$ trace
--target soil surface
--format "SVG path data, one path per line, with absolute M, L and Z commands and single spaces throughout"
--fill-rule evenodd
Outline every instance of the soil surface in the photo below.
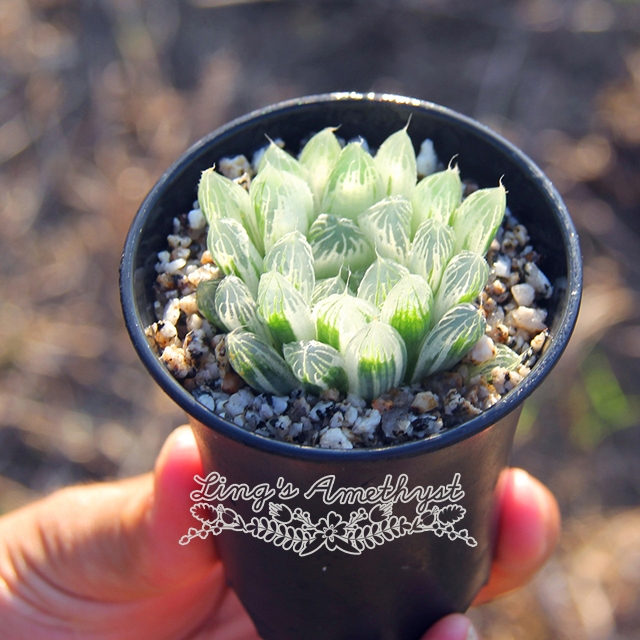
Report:
M 512 459 L 552 487 L 564 514 L 564 533 L 558 552 L 529 587 L 471 612 L 484 638 L 505 639 L 630 640 L 640 636 L 640 314 L 638 303 L 640 260 L 640 5 L 632 0 L 388 0 L 280 2 L 137 0 L 5 0 L 0 7 L 0 262 L 0 513 L 69 483 L 127 476 L 149 470 L 165 436 L 185 417 L 154 385 L 134 354 L 122 322 L 117 291 L 118 262 L 126 231 L 140 202 L 155 180 L 192 142 L 229 119 L 284 98 L 338 90 L 394 92 L 440 103 L 486 122 L 529 153 L 557 184 L 579 229 L 585 261 L 585 295 L 579 324 L 566 354 L 545 385 L 525 406 Z

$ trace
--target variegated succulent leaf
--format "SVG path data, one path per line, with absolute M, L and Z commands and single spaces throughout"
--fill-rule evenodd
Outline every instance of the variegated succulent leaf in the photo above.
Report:
M 273 167 L 281 171 L 286 171 L 295 175 L 308 183 L 309 179 L 309 174 L 306 168 L 301 165 L 297 159 L 272 141 L 271 140 L 269 145 L 260 159 L 258 166 L 258 173 L 263 170 L 266 164 L 270 164 Z
M 416 364 L 411 380 L 415 383 L 432 374 L 449 369 L 459 362 L 473 347 L 484 334 L 486 322 L 481 312 L 471 304 L 461 304 L 449 310 L 428 334 L 421 345 Z
M 353 336 L 362 328 L 372 321 L 380 311 L 373 304 L 344 292 L 340 294 L 332 294 L 315 305 L 313 312 L 316 325 L 317 339 L 332 346 L 343 353 Z
M 297 231 L 306 234 L 310 224 L 314 218 L 315 214 L 312 194 L 306 182 L 290 172 L 277 169 L 267 163 L 251 183 L 249 192 L 256 214 L 259 229 L 263 239 L 265 252 L 268 252 L 278 239 L 290 232 Z
M 248 288 L 241 279 L 234 275 L 229 275 L 222 280 L 216 291 L 214 304 L 216 315 L 227 331 L 231 331 L 237 328 L 242 328 L 259 336 L 266 342 L 272 342 L 268 329 L 258 316 L 256 301 Z
M 280 238 L 265 255 L 264 262 L 264 271 L 277 271 L 285 277 L 302 295 L 306 302 L 310 303 L 315 284 L 314 261 L 312 250 L 305 236 L 298 231 L 293 231 Z
M 410 198 L 416 185 L 417 173 L 416 157 L 413 144 L 407 132 L 407 127 L 392 134 L 382 143 L 377 152 L 374 159 L 383 181 L 387 195 L 400 195 Z
M 210 220 L 207 242 L 207 245 L 212 258 L 225 275 L 234 274 L 242 279 L 253 295 L 257 294 L 259 279 L 263 269 L 263 260 L 242 224 L 233 219 L 222 218 Z
M 479 189 L 467 197 L 453 214 L 451 223 L 456 235 L 456 251 L 469 250 L 484 256 L 487 252 L 502 222 L 506 208 L 506 189 L 500 185 L 494 188 Z
M 301 385 L 285 361 L 275 349 L 255 334 L 240 329 L 236 329 L 226 336 L 226 348 L 230 363 L 233 368 L 248 385 L 261 393 L 269 393 L 280 396 L 289 394 Z
M 426 279 L 433 292 L 438 289 L 445 268 L 454 253 L 455 236 L 451 227 L 435 219 L 428 219 L 420 225 L 413 240 L 407 261 L 407 266 L 411 272 L 422 276 Z
M 487 381 L 491 383 L 493 370 L 497 367 L 513 371 L 517 369 L 521 365 L 524 358 L 524 354 L 519 354 L 506 345 L 498 343 L 495 346 L 496 352 L 494 357 L 487 361 L 476 365 L 468 365 L 467 370 L 467 378 L 471 379 L 478 376 L 484 376 Z
M 315 324 L 312 318 L 309 306 L 299 291 L 281 274 L 276 271 L 271 271 L 262 275 L 260 279 L 257 297 L 258 311 L 261 318 L 268 327 L 276 343 L 280 344 L 302 340 L 310 340 L 316 338 Z
M 407 375 L 411 376 L 417 357 L 419 347 L 430 328 L 433 303 L 433 294 L 427 282 L 422 276 L 415 274 L 406 274 L 397 282 L 389 292 L 382 306 L 380 319 L 395 328 L 402 338 L 407 349 Z
M 259 230 L 256 215 L 248 193 L 243 187 L 219 173 L 213 168 L 209 168 L 202 173 L 198 188 L 198 202 L 203 214 L 209 223 L 214 219 L 230 218 L 240 222 L 247 232 L 251 240 L 262 255 L 263 251 L 262 235 Z
M 209 322 L 220 329 L 225 329 L 225 326 L 217 315 L 215 308 L 215 295 L 218 288 L 224 277 L 220 277 L 202 281 L 199 283 L 196 289 L 196 303 L 199 311 L 206 319 Z
M 333 277 L 341 273 L 345 267 L 355 271 L 364 270 L 375 260 L 375 254 L 365 235 L 355 222 L 347 218 L 342 218 L 328 214 L 321 214 L 310 227 L 307 237 L 313 251 L 315 275 L 320 279 Z
M 321 212 L 352 219 L 386 195 L 382 178 L 371 155 L 365 150 L 360 142 L 353 142 L 346 145 L 342 150 L 328 179 L 323 196 L 321 207 Z
M 310 302 L 312 309 L 317 303 L 333 294 L 341 294 L 346 291 L 349 292 L 347 285 L 343 278 L 339 275 L 329 278 L 317 280 L 312 294 L 311 303 Z
M 345 393 L 348 393 L 349 385 L 343 356 L 334 347 L 315 340 L 300 341 L 283 345 L 283 354 L 287 363 L 296 377 L 308 391 L 319 394 L 329 389 L 337 389 Z
M 369 401 L 373 400 L 390 389 L 399 385 L 404 378 L 406 367 L 406 347 L 397 330 L 385 323 L 375 319 L 355 334 L 347 346 L 344 355 L 350 391 Z
M 384 302 L 389 292 L 398 281 L 404 276 L 409 275 L 409 270 L 401 264 L 395 261 L 378 256 L 377 260 L 368 268 L 358 288 L 357 294 L 358 298 L 365 300 L 369 302 L 376 307 L 380 308 Z
M 411 225 L 413 212 L 410 201 L 404 196 L 393 195 L 385 198 L 367 209 L 357 217 L 358 225 L 362 230 L 370 243 L 380 256 L 394 260 L 402 264 L 406 263 L 411 243 Z
M 440 285 L 435 295 L 434 312 L 434 320 L 438 321 L 450 309 L 457 305 L 475 300 L 484 288 L 488 280 L 490 269 L 485 259 L 479 254 L 469 251 L 462 251 L 454 256 L 447 265 L 443 274 Z
M 453 213 L 459 206 L 462 199 L 463 186 L 460 179 L 458 167 L 454 166 L 447 169 L 430 175 L 424 178 L 417 184 L 411 199 L 413 210 L 413 218 L 412 229 L 414 233 L 425 220 L 434 219 L 445 224 L 449 224 Z
M 335 128 L 327 127 L 310 138 L 300 153 L 299 162 L 307 171 L 309 177 L 308 182 L 313 194 L 317 213 L 319 214 L 325 189 L 332 171 L 341 152 L 341 146 L 334 133 Z

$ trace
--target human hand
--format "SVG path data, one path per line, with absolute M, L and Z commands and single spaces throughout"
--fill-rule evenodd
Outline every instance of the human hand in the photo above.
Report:
M 182 426 L 170 435 L 159 456 L 154 473 L 123 481 L 68 488 L 0 518 L 0 626 L 3 640 L 68 640 L 79 637 L 88 640 L 254 640 L 258 638 L 252 623 L 233 591 L 228 588 L 213 544 L 177 545 L 177 541 L 192 524 L 189 495 L 193 487 L 193 475 L 204 473 L 191 428 Z M 559 535 L 559 516 L 555 499 L 544 486 L 520 469 L 509 469 L 502 474 L 498 488 L 501 511 L 498 541 L 490 579 L 475 601 L 479 604 L 526 583 L 551 554 Z M 457 613 L 441 620 L 424 635 L 423 640 L 475 640 L 469 619 Z

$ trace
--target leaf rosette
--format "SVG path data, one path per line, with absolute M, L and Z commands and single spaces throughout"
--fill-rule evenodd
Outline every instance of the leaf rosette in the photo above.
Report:
M 286 395 L 301 386 L 315 394 L 335 388 L 371 400 L 404 383 L 415 382 L 456 365 L 484 334 L 486 323 L 475 302 L 490 276 L 484 255 L 503 219 L 507 193 L 503 186 L 480 189 L 465 198 L 457 166 L 439 170 L 431 141 L 423 141 L 418 158 L 406 127 L 389 135 L 373 156 L 362 140 L 342 145 L 331 126 L 310 137 L 297 158 L 273 142 L 265 148 L 247 191 L 245 176 L 240 185 L 209 169 L 202 174 L 197 198 L 209 224 L 208 249 L 225 278 L 201 284 L 197 293 L 197 304 L 206 319 L 229 332 L 226 339 L 230 365 L 247 383 L 259 392 Z M 516 366 L 511 354 L 499 349 L 495 362 Z M 468 374 L 490 376 L 490 362 L 468 370 Z M 418 171 L 429 174 L 417 182 Z

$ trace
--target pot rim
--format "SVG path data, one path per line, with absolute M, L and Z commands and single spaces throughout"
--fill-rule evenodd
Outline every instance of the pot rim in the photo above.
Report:
M 133 220 L 126 239 L 120 266 L 120 295 L 125 323 L 135 349 L 146 368 L 157 383 L 189 416 L 227 437 L 270 454 L 317 462 L 349 464 L 420 455 L 447 447 L 483 431 L 513 411 L 539 386 L 555 365 L 566 347 L 575 325 L 580 304 L 582 289 L 581 255 L 577 233 L 559 193 L 537 165 L 509 141 L 475 120 L 446 107 L 422 100 L 390 94 L 337 92 L 302 97 L 281 102 L 253 111 L 218 128 L 195 143 L 163 174 L 143 201 Z M 172 177 L 186 167 L 213 140 L 228 135 L 254 119 L 278 112 L 284 115 L 298 108 L 335 101 L 370 102 L 405 105 L 438 114 L 442 119 L 455 123 L 499 149 L 536 183 L 556 215 L 568 259 L 567 278 L 567 303 L 560 317 L 558 328 L 547 349 L 523 381 L 488 410 L 460 425 L 421 440 L 395 445 L 347 450 L 324 449 L 283 442 L 252 433 L 217 416 L 197 401 L 168 371 L 147 341 L 136 302 L 134 283 L 134 261 L 147 219 Z

